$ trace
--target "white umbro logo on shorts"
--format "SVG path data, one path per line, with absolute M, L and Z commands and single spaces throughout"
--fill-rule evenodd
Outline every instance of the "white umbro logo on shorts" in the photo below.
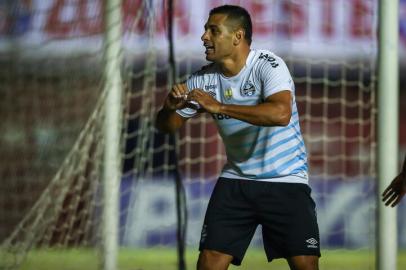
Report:
M 306 246 L 309 248 L 317 248 L 318 241 L 316 239 L 312 238 L 306 240 L 306 241 L 309 245 Z

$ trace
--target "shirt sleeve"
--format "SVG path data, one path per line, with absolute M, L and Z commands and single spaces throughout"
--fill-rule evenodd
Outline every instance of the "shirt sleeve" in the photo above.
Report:
M 261 66 L 260 71 L 261 80 L 263 88 L 263 93 L 264 99 L 278 92 L 285 90 L 289 90 L 294 93 L 294 83 L 290 73 L 284 61 L 280 57 L 273 55 L 268 56 Z
M 196 88 L 200 88 L 199 85 L 199 81 L 201 81 L 201 80 L 197 74 L 193 74 L 187 79 L 186 84 L 187 87 L 189 92 L 194 89 Z M 197 115 L 197 111 L 194 109 L 187 107 L 176 111 L 177 113 L 183 117 L 188 118 L 195 117 L 193 116 Z

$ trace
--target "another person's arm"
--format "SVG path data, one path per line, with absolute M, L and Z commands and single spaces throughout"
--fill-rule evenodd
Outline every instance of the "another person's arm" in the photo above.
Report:
M 390 184 L 385 190 L 382 195 L 382 201 L 386 203 L 384 205 L 393 207 L 397 205 L 401 200 L 406 193 L 406 155 L 404 160 L 401 172 L 394 178 Z

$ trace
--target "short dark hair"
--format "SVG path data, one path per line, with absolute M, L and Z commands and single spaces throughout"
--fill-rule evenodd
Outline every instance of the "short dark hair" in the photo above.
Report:
M 242 28 L 244 30 L 245 34 L 245 38 L 248 44 L 251 45 L 252 39 L 252 23 L 250 15 L 247 10 L 239 6 L 231 5 L 224 5 L 213 8 L 210 12 L 209 15 L 219 14 L 223 14 L 227 15 L 227 20 L 231 20 L 237 22 L 237 26 Z

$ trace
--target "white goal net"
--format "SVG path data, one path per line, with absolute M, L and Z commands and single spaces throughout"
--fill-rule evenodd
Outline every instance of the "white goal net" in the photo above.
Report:
M 199 242 L 202 220 L 212 188 L 226 159 L 221 141 L 209 114 L 192 119 L 174 136 L 159 133 L 154 127 L 155 116 L 172 84 L 168 54 L 168 16 L 173 16 L 176 79 L 179 83 L 205 63 L 201 38 L 205 21 L 211 8 L 225 3 L 242 5 L 251 13 L 254 26 L 252 47 L 270 49 L 286 61 L 294 78 L 302 131 L 309 156 L 310 183 L 317 206 L 322 248 L 341 252 L 353 250 L 365 251 L 370 257 L 370 268 L 375 244 L 375 157 L 375 83 L 377 0 L 313 0 L 199 1 L 175 0 L 173 14 L 168 14 L 168 0 L 122 0 L 123 32 L 122 41 L 124 60 L 122 72 L 124 88 L 121 152 L 122 174 L 120 185 L 119 240 L 121 248 L 154 250 L 159 247 L 176 248 L 176 221 L 175 170 L 180 172 L 186 195 L 187 213 L 186 246 L 195 249 Z M 65 250 L 95 255 L 102 238 L 100 225 L 103 206 L 102 183 L 103 152 L 105 143 L 103 131 L 104 115 L 103 42 L 103 0 L 20 0 L 0 2 L 0 123 L 0 174 L 2 182 L 0 190 L 0 269 L 30 269 L 27 264 L 35 264 L 35 260 L 47 261 L 50 255 Z M 261 247 L 261 238 L 255 237 L 251 247 Z M 82 257 L 72 254 L 72 261 Z

